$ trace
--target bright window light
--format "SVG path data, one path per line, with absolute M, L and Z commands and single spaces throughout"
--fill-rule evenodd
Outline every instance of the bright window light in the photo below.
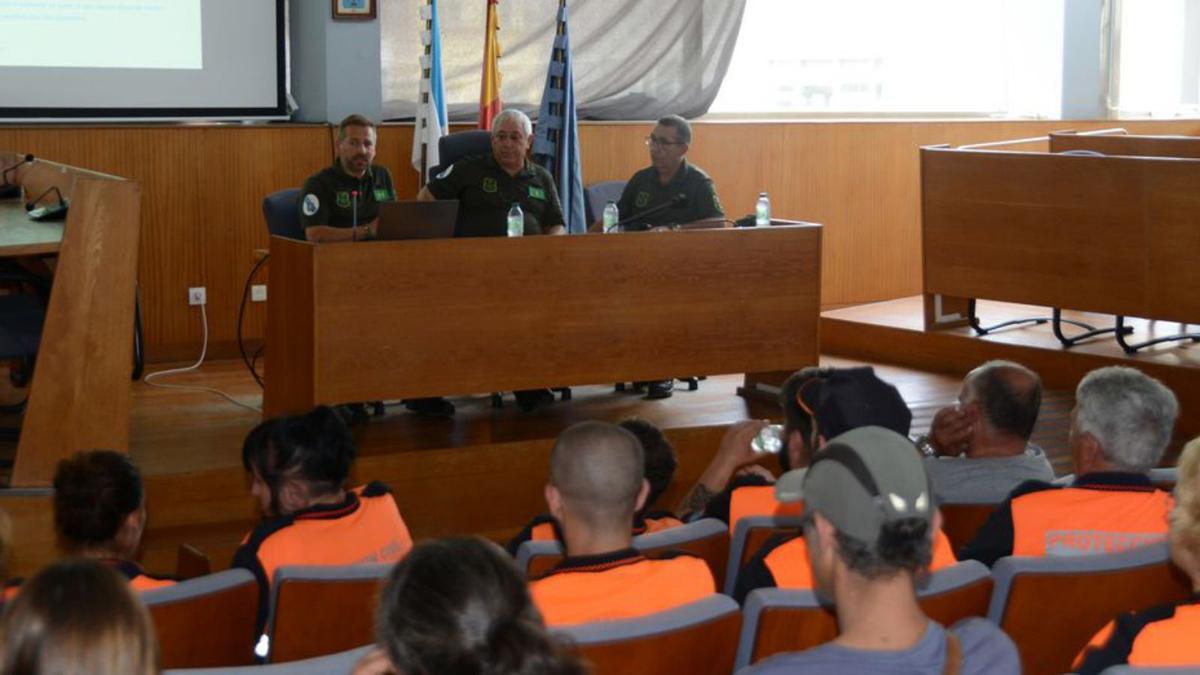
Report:
M 748 0 L 743 22 L 727 76 L 710 112 L 718 114 L 890 114 L 956 114 L 1037 117 L 1057 117 L 1061 106 L 1063 0 L 843 0 Z
M 1158 0 L 1150 1 L 1120 2 L 1118 81 L 1116 85 L 1116 108 L 1121 115 L 1167 117 L 1198 113 L 1197 90 L 1200 86 L 1200 70 L 1195 63 L 1200 57 L 1195 51 L 1200 44 L 1200 3 L 1195 0 Z

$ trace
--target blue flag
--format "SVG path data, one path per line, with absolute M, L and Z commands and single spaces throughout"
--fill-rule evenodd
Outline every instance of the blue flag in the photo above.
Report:
M 578 131 L 565 0 L 561 0 L 558 15 L 558 23 L 541 105 L 539 111 L 533 149 L 533 158 L 554 176 L 568 233 L 582 233 L 587 231 L 579 149 Z

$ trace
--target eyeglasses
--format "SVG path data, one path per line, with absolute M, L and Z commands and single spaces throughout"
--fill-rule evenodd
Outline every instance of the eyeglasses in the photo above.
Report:
M 652 135 L 646 137 L 645 142 L 646 146 L 657 146 L 659 147 L 677 145 L 682 145 L 685 143 L 678 141 L 672 141 Z

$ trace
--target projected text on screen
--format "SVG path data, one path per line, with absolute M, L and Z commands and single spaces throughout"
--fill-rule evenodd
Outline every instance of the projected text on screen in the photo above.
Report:
M 201 0 L 0 0 L 0 66 L 31 67 L 156 69 L 203 69 Z

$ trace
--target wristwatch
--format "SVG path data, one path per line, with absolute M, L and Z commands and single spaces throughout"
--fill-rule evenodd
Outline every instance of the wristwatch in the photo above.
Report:
M 937 452 L 932 443 L 931 439 L 928 435 L 923 434 L 912 439 L 914 444 L 921 453 L 927 457 L 937 457 Z

